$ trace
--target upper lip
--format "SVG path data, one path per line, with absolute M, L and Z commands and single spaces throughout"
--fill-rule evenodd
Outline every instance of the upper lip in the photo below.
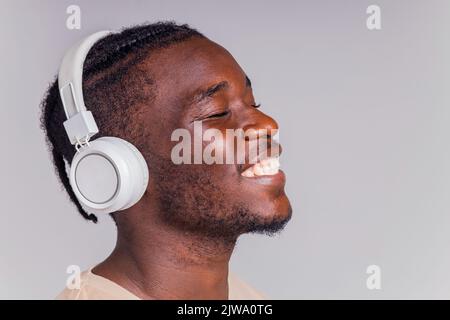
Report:
M 249 159 L 249 155 L 251 154 L 250 149 L 249 151 L 245 156 L 245 163 L 243 164 L 238 164 L 239 172 L 241 173 L 251 167 L 258 162 L 265 159 L 272 157 L 278 157 L 282 154 L 282 149 L 281 145 L 277 142 L 273 140 L 268 140 L 266 141 L 268 142 L 261 145 L 265 148 L 263 149 L 258 150 L 257 156 L 251 159 Z M 256 147 L 259 145 L 255 143 Z

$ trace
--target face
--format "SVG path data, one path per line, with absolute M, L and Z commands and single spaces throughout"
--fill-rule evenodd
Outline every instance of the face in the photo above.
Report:
M 153 53 L 138 67 L 149 72 L 155 81 L 156 94 L 150 105 L 144 107 L 139 119 L 145 133 L 142 151 L 149 165 L 150 177 L 148 193 L 161 216 L 161 220 L 177 228 L 219 237 L 235 237 L 243 233 L 254 232 L 272 233 L 281 229 L 291 216 L 291 207 L 284 190 L 285 176 L 283 172 L 277 170 L 275 162 L 264 160 L 253 166 L 254 162 L 249 164 L 248 148 L 253 140 L 265 139 L 269 154 L 274 145 L 272 134 L 278 127 L 277 123 L 270 117 L 264 113 L 264 106 L 258 107 L 249 79 L 231 55 L 223 48 L 210 40 L 202 38 L 194 38 Z M 202 134 L 209 129 L 215 129 L 222 134 L 224 141 L 215 140 L 216 153 L 235 152 L 234 160 L 238 158 L 236 146 L 230 149 L 229 143 L 224 142 L 228 129 L 254 130 L 252 135 L 245 136 L 246 156 L 245 163 L 211 164 L 173 164 L 171 153 L 178 141 L 170 141 L 173 131 L 180 128 L 188 131 L 193 140 L 202 141 Z M 196 121 L 201 121 L 202 133 L 194 129 Z M 204 140 L 201 147 L 205 148 L 209 142 Z

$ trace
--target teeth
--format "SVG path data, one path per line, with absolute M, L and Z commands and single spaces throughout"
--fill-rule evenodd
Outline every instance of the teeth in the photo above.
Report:
M 263 167 L 264 166 L 260 163 L 256 163 L 253 167 L 253 171 L 255 175 L 260 176 L 264 174 L 264 170 L 265 166 Z
M 252 177 L 266 175 L 274 175 L 278 173 L 280 164 L 279 161 L 278 157 L 272 157 L 274 158 L 269 158 L 262 160 L 251 167 L 244 171 L 241 175 L 245 177 Z
M 241 174 L 242 176 L 249 177 L 254 177 L 254 173 L 252 169 L 253 168 L 250 168 L 248 169 Z

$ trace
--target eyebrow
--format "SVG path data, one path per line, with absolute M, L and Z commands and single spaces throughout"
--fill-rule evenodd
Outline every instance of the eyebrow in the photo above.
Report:
M 245 76 L 246 82 L 246 87 L 252 88 L 250 87 L 252 87 L 251 82 L 251 81 L 247 75 Z
M 226 89 L 230 86 L 228 81 L 222 81 L 220 82 L 215 84 L 203 90 L 199 90 L 194 99 L 197 103 L 207 98 L 211 97 L 218 92 L 222 90 Z M 251 82 L 247 75 L 246 77 L 245 75 L 245 81 L 246 87 L 252 88 L 251 87 Z
M 219 91 L 225 89 L 229 87 L 229 83 L 226 81 L 222 81 L 220 82 L 215 84 L 207 88 L 202 90 L 198 90 L 196 94 L 194 95 L 193 100 L 196 102 L 200 102 L 203 100 L 212 96 Z

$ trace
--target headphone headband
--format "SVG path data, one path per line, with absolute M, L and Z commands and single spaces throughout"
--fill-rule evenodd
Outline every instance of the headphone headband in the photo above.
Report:
M 110 34 L 112 31 L 101 31 L 93 34 L 80 41 L 68 50 L 63 59 L 60 68 L 58 78 L 58 84 L 61 98 L 67 120 L 64 123 L 65 130 L 72 144 L 80 143 L 80 141 L 87 140 L 98 132 L 98 128 L 92 113 L 88 111 L 84 103 L 82 83 L 83 67 L 87 54 L 96 42 Z

